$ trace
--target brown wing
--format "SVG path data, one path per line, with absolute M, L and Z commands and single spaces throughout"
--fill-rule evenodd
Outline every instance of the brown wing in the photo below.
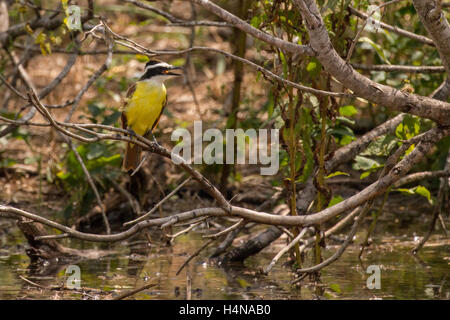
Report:
M 124 111 L 126 108 L 129 102 L 129 100 L 132 96 L 134 93 L 136 89 L 136 83 L 133 83 L 128 89 L 126 97 L 121 109 L 122 111 L 121 119 L 122 123 L 122 127 L 123 129 L 127 129 L 127 120 L 126 115 Z
M 152 132 L 153 130 L 157 125 L 165 108 L 167 104 L 167 99 L 168 101 L 167 93 L 164 101 L 163 106 L 159 115 L 153 125 L 151 129 Z

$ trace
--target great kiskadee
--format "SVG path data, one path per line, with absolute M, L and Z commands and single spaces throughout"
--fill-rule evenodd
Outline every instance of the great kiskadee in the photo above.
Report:
M 127 92 L 127 96 L 124 102 L 122 116 L 121 115 L 123 129 L 129 130 L 133 134 L 144 136 L 152 132 L 156 126 L 167 103 L 167 95 L 164 81 L 174 76 L 181 76 L 171 71 L 182 68 L 176 67 L 158 60 L 150 60 L 146 64 L 144 73 L 138 81 L 131 85 Z M 126 151 L 124 156 L 123 167 L 125 171 L 135 170 L 138 166 L 140 162 L 142 148 L 132 143 L 127 143 Z

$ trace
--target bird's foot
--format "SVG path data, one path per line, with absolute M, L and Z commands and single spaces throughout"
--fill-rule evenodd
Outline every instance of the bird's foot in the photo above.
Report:
M 156 146 L 161 147 L 161 146 L 157 141 L 153 133 L 151 131 L 150 133 L 152 140 L 152 141 Z
M 133 129 L 127 129 L 127 131 L 129 134 L 131 138 L 136 138 L 137 136 L 137 135 Z

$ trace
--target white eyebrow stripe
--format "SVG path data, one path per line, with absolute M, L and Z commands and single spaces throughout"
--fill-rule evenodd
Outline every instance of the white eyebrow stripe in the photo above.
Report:
M 170 65 L 164 62 L 162 62 L 160 63 L 148 66 L 145 69 L 146 71 L 154 68 L 161 67 L 170 67 Z

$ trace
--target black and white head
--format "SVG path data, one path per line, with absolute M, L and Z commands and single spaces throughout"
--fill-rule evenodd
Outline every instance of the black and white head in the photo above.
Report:
M 164 81 L 172 77 L 177 76 L 181 76 L 181 74 L 173 72 L 173 70 L 178 70 L 183 68 L 179 67 L 173 66 L 165 62 L 154 59 L 147 62 L 145 68 L 144 73 L 140 79 L 141 81 L 146 80 Z

